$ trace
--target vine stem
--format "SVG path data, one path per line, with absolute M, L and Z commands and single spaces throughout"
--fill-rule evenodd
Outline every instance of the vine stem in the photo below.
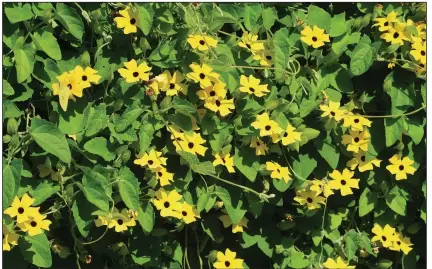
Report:
M 321 267 L 321 262 L 323 251 L 323 247 L 324 231 L 324 226 L 326 213 L 327 205 L 327 201 L 328 197 L 325 198 L 325 203 L 324 208 L 322 221 L 321 226 L 321 240 L 320 245 L 321 249 L 319 259 L 319 263 Z
M 196 231 L 193 227 L 192 231 L 193 230 L 197 244 L 197 254 L 199 261 L 200 265 L 200 269 L 204 268 L 203 267 L 203 263 L 200 255 L 200 248 L 199 239 Z
M 291 166 L 286 155 L 285 150 L 283 146 L 279 144 L 284 157 L 286 161 L 287 165 L 289 169 L 294 175 L 296 177 L 300 180 L 302 181 L 306 181 L 308 179 L 304 179 L 304 178 L 297 174 Z
M 366 118 L 393 118 L 406 116 L 414 114 L 419 112 L 425 108 L 426 108 L 426 105 L 423 105 L 423 106 L 413 111 L 406 113 L 402 114 L 386 115 L 379 116 L 369 115 L 359 115 Z
M 227 180 L 226 180 L 214 175 L 207 175 L 209 176 L 225 183 L 231 185 L 236 186 L 236 187 L 244 189 L 246 191 L 254 193 L 256 195 L 261 198 L 263 194 L 256 191 L 252 189 L 242 185 L 231 182 Z

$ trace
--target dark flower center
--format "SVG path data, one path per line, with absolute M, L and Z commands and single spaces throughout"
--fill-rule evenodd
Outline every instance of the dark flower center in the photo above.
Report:
M 360 137 L 355 137 L 354 140 L 355 143 L 358 143 L 360 139 L 358 138 Z
M 317 37 L 313 36 L 312 39 L 313 42 L 316 42 L 318 40 Z
M 82 78 L 83 81 L 87 81 L 87 76 L 85 75 L 83 75 Z
M 334 117 L 336 113 L 333 111 L 331 111 L 330 114 Z
M 426 52 L 422 50 L 421 53 L 422 56 L 425 56 L 426 54 Z
M 400 165 L 399 168 L 399 170 L 403 171 L 404 170 L 404 166 L 402 165 Z
M 255 92 L 255 89 L 251 87 L 248 89 L 252 92 Z
M 122 219 L 118 219 L 117 221 L 118 225 L 122 225 L 123 224 L 123 220 Z
M 393 38 L 395 39 L 399 37 L 399 32 L 398 34 L 397 32 L 393 34 Z
M 130 21 L 130 24 L 133 25 L 136 23 L 136 19 L 134 18 L 133 17 Z
M 356 118 L 355 120 L 354 118 L 354 123 L 359 123 L 360 120 Z
M 20 207 L 19 209 L 18 207 L 18 212 L 19 214 L 23 214 L 24 212 L 24 208 Z
M 362 162 L 365 162 L 366 159 L 365 156 L 362 156 L 361 159 Z
M 191 150 L 194 146 L 194 143 L 190 142 L 189 141 L 188 146 Z
M 312 203 L 313 201 L 313 199 L 309 197 L 308 196 L 307 201 L 308 203 Z
M 138 77 L 139 73 L 138 72 L 134 72 L 133 75 L 134 77 Z
M 218 107 L 222 104 L 221 103 L 219 100 L 215 100 L 217 101 L 215 102 Z
M 211 96 L 215 96 L 216 95 L 215 91 L 212 91 L 208 94 Z
M 399 241 L 395 242 L 399 245 L 401 245 L 401 242 Z
M 384 25 L 384 26 L 388 26 L 389 24 L 389 22 L 385 22 Z
M 33 227 L 36 227 L 37 225 L 38 224 L 34 221 L 33 221 L 29 224 Z
M 174 89 L 175 88 L 175 84 L 174 83 L 170 83 L 169 87 L 170 89 Z
M 199 75 L 200 79 L 204 79 L 205 78 L 205 74 L 201 73 Z
M 205 41 L 204 40 L 200 40 L 199 43 L 201 45 L 205 45 Z
M 154 163 L 153 160 L 149 160 L 148 163 L 150 165 L 152 165 Z
M 288 135 L 288 133 L 286 133 L 285 132 L 284 137 L 287 137 Z
M 158 174 L 159 177 L 162 177 L 163 173 L 159 171 Z
M 260 142 L 256 142 L 256 146 L 260 146 Z
M 249 49 L 251 49 L 251 46 L 248 44 L 246 44 L 246 47 Z
M 382 236 L 382 240 L 385 241 L 388 239 L 384 236 Z
M 222 163 L 226 163 L 225 159 L 223 158 L 220 159 L 224 162 Z
M 228 267 L 230 266 L 230 262 L 229 261 L 225 261 L 225 266 Z
M 270 127 L 272 126 L 268 125 L 266 127 L 265 125 L 265 130 L 268 131 L 272 128 Z
M 273 58 L 269 55 L 267 55 L 266 58 L 267 60 L 271 60 Z
M 70 91 L 72 89 L 72 85 L 70 84 L 67 85 L 67 86 Z
M 165 208 L 169 208 L 170 207 L 170 203 L 167 201 L 165 202 L 163 203 L 165 204 L 163 204 Z
M 187 216 L 187 212 L 186 211 L 182 211 L 182 215 L 185 216 Z
M 424 64 L 421 63 L 419 66 L 422 68 L 424 68 Z
M 345 180 L 341 180 L 341 185 L 346 185 L 346 181 Z

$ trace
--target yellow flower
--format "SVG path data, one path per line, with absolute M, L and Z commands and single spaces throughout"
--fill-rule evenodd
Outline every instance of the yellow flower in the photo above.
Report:
M 406 256 L 412 249 L 412 244 L 409 237 L 405 237 L 401 234 L 400 233 L 396 233 L 394 240 L 393 245 L 388 248 L 395 251 L 402 251 Z
M 329 175 L 333 180 L 329 181 L 329 187 L 334 190 L 340 190 L 342 196 L 347 196 L 345 195 L 353 194 L 352 189 L 353 188 L 359 189 L 359 179 L 351 178 L 354 176 L 354 172 L 350 171 L 349 170 L 345 168 L 341 174 L 339 171 L 335 170 L 331 173 Z
M 108 228 L 114 228 L 116 232 L 122 232 L 128 230 L 128 227 L 132 227 L 137 225 L 136 224 L 135 218 L 131 218 L 130 215 L 129 210 L 125 208 L 120 212 L 117 208 L 113 209 L 112 217 L 109 221 L 108 224 Z
M 240 92 L 244 92 L 249 94 L 253 94 L 258 97 L 262 97 L 266 95 L 269 92 L 267 84 L 261 85 L 260 84 L 260 80 L 251 75 L 248 77 L 241 75 L 240 80 L 240 89 L 239 87 Z
M 421 40 L 413 43 L 411 49 L 410 53 L 414 58 L 414 59 L 424 65 L 426 64 L 426 42 L 422 42 Z
M 361 150 L 363 151 L 367 151 L 368 150 L 368 146 L 370 139 L 370 135 L 368 131 L 366 130 L 362 131 L 358 131 L 350 129 L 348 134 L 344 134 L 342 137 L 342 144 L 347 145 L 347 150 L 350 151 L 357 153 Z
M 178 71 L 175 71 L 173 75 L 171 75 L 170 71 L 167 70 L 163 72 L 157 80 L 163 82 L 159 84 L 159 89 L 164 92 L 169 96 L 179 95 L 177 94 L 180 92 L 186 95 L 187 93 L 187 87 L 186 85 L 182 83 L 184 79 L 184 77 L 182 73 Z
M 107 216 L 100 216 L 100 214 L 96 220 L 94 220 L 95 224 L 96 227 L 107 226 L 109 223 L 112 217 L 112 215 L 110 214 Z
M 380 32 L 384 32 L 390 30 L 392 27 L 392 23 L 397 22 L 397 16 L 398 14 L 396 12 L 392 11 L 384 18 L 378 18 L 374 20 L 377 22 L 377 23 L 372 26 L 379 26 L 379 28 L 378 28 Z
M 254 51 L 253 58 L 253 59 L 259 61 L 261 66 L 272 66 L 274 62 L 274 51 L 266 48 L 266 49 L 255 52 Z
M 321 180 L 315 179 L 309 182 L 310 184 L 309 189 L 312 191 L 316 192 L 317 194 L 318 195 L 322 193 L 323 193 L 324 197 L 329 197 L 329 196 L 334 194 L 334 193 L 326 180 Z
M 260 139 L 256 137 L 252 137 L 250 146 L 251 148 L 255 148 L 255 152 L 257 156 L 264 155 L 268 152 L 268 148 L 264 142 Z
M 288 123 L 288 125 L 284 134 L 280 136 L 275 134 L 272 135 L 272 139 L 273 143 L 277 143 L 280 139 L 282 140 L 282 144 L 286 146 L 292 144 L 296 142 L 300 142 L 301 140 L 301 132 L 295 132 L 296 128 L 292 126 L 292 125 Z
M 225 254 L 221 252 L 217 252 L 217 260 L 218 261 L 213 264 L 214 268 L 219 269 L 229 269 L 227 268 L 234 269 L 243 269 L 243 259 L 236 259 L 236 252 L 229 251 L 228 247 L 225 251 Z
M 275 162 L 266 162 L 266 170 L 271 171 L 270 177 L 274 179 L 282 179 L 286 182 L 284 183 L 288 183 L 289 180 L 291 180 L 291 174 L 287 167 L 283 167 L 277 163 Z
M 392 59 L 392 61 L 388 63 L 388 67 L 389 69 L 393 69 L 396 65 L 396 64 Z
M 313 26 L 313 30 L 310 26 L 306 26 L 301 32 L 302 37 L 300 39 L 308 45 L 313 47 L 314 48 L 318 48 L 322 46 L 324 46 L 324 42 L 330 42 L 328 34 L 325 34 L 325 31 L 316 26 Z
M 123 10 L 119 11 L 121 17 L 117 17 L 113 19 L 116 23 L 117 27 L 121 29 L 123 28 L 124 34 L 136 33 L 137 32 L 138 16 L 130 7 L 127 7 Z
M 126 68 L 122 68 L 118 69 L 118 71 L 123 78 L 125 78 L 126 82 L 131 83 L 138 82 L 139 80 L 148 81 L 149 79 L 149 71 L 152 69 L 144 62 L 138 65 L 136 61 L 133 58 L 131 61 L 123 63 Z
M 226 167 L 229 173 L 235 173 L 234 165 L 234 161 L 233 156 L 230 156 L 230 153 L 226 150 L 221 151 L 223 152 L 218 153 L 214 153 L 215 160 L 213 162 L 213 166 L 215 166 L 222 165 Z
M 215 39 L 209 36 L 205 35 L 189 35 L 187 39 L 187 41 L 191 46 L 193 49 L 197 49 L 200 51 L 205 51 L 209 49 L 209 47 L 217 47 L 217 45 L 218 41 Z
M 238 46 L 245 48 L 249 50 L 254 53 L 259 51 L 264 50 L 264 45 L 263 41 L 259 41 L 258 39 L 258 35 L 255 35 L 251 33 L 245 32 L 244 32 L 241 39 L 238 43 Z
M 355 115 L 351 113 L 350 113 L 344 117 L 344 121 L 343 126 L 351 128 L 352 130 L 361 131 L 364 129 L 364 126 L 371 127 L 371 121 L 367 119 L 360 115 Z
M 276 134 L 278 135 L 283 131 L 276 122 L 270 119 L 268 114 L 265 111 L 263 114 L 259 115 L 255 118 L 257 120 L 250 125 L 256 129 L 260 130 L 260 135 L 261 137 L 266 136 L 273 136 L 271 135 Z
M 392 246 L 396 238 L 395 237 L 395 229 L 390 226 L 387 223 L 384 227 L 384 230 L 379 224 L 375 224 L 373 228 L 372 229 L 372 233 L 376 234 L 373 236 L 371 240 L 372 242 L 379 241 L 381 242 L 382 246 L 387 248 Z
M 396 180 L 402 180 L 407 179 L 407 174 L 413 175 L 417 169 L 412 166 L 415 162 L 408 157 L 404 157 L 403 160 L 400 155 L 395 154 L 388 160 L 391 164 L 386 166 L 386 168 L 391 174 L 396 175 Z
M 415 35 L 412 34 L 411 37 L 412 43 L 416 42 L 418 40 L 426 40 L 426 31 L 424 31 L 426 28 L 426 24 L 422 23 L 423 22 L 418 22 L 417 25 L 410 19 L 407 20 L 407 25 L 409 26 L 413 26 L 416 28 L 417 34 Z
M 226 214 L 220 216 L 219 219 L 220 220 L 222 221 L 224 228 L 227 228 L 232 225 L 232 233 L 244 232 L 244 229 L 243 227 L 247 228 L 247 225 L 249 220 L 244 216 L 243 217 L 240 221 L 239 223 L 234 224 L 231 219 L 227 213 L 228 212 L 224 209 L 221 211 Z
M 182 197 L 176 190 L 172 190 L 172 191 L 168 193 L 163 189 L 159 189 L 155 194 L 156 198 L 153 198 L 152 201 L 156 208 L 160 211 L 160 215 L 163 217 L 174 217 L 179 219 L 181 218 L 181 214 L 177 211 L 174 210 L 179 207 L 178 206 L 179 201 Z
M 308 191 L 309 190 L 301 190 L 296 192 L 297 196 L 293 198 L 296 201 L 301 205 L 306 205 L 306 207 L 310 210 L 321 208 L 321 204 L 325 204 L 325 198 L 321 196 L 318 195 L 321 193 L 312 190 Z
M 323 266 L 328 269 L 353 269 L 356 267 L 354 266 L 349 266 L 349 262 L 344 262 L 342 258 L 341 257 L 337 257 L 336 262 L 334 259 L 330 258 L 327 259 L 326 262 L 323 263 Z
M 393 27 L 389 28 L 389 32 L 383 33 L 380 37 L 393 45 L 397 44 L 402 45 L 404 40 L 408 40 L 406 29 L 406 24 L 404 23 L 396 22 Z
M 340 107 L 340 103 L 338 102 L 329 101 L 329 104 L 327 105 L 320 105 L 320 108 L 323 112 L 324 113 L 320 116 L 323 117 L 329 117 L 330 119 L 334 119 L 337 121 L 341 121 L 347 112 L 345 109 L 341 108 Z
M 38 214 L 30 218 L 26 221 L 21 223 L 16 224 L 22 231 L 27 232 L 29 236 L 34 236 L 43 233 L 43 229 L 49 231 L 49 226 L 51 222 L 52 221 L 44 219 L 47 217 L 44 215 Z
M 185 202 L 181 203 L 177 203 L 176 211 L 180 212 L 181 218 L 186 224 L 189 224 L 196 221 L 198 217 L 199 218 L 200 218 L 199 214 L 195 208 L 195 207 L 190 205 Z
M 101 77 L 102 76 L 96 75 L 97 71 L 91 68 L 92 67 L 87 67 L 84 69 L 80 66 L 76 66 L 74 70 L 72 71 L 74 76 L 76 77 L 80 84 L 83 88 L 87 88 L 91 86 L 90 82 L 91 83 L 97 84 Z
M 194 132 L 192 135 L 186 134 L 184 134 L 183 139 L 182 141 L 178 141 L 178 143 L 173 143 L 176 145 L 177 151 L 181 151 L 180 150 L 184 151 L 189 152 L 195 155 L 198 154 L 202 156 L 204 156 L 208 148 L 202 145 L 207 141 L 203 139 L 199 133 Z
M 192 72 L 189 72 L 186 76 L 194 81 L 200 83 L 201 88 L 205 88 L 211 86 L 213 81 L 218 81 L 219 77 L 219 74 L 215 73 L 211 67 L 205 64 L 201 65 L 194 63 L 193 63 L 188 66 L 191 68 Z
M 216 83 L 198 91 L 196 93 L 200 100 L 209 100 L 214 99 L 225 98 L 227 92 L 226 88 L 225 90 L 226 84 L 220 81 Z
M 216 99 L 212 99 L 205 102 L 204 107 L 216 113 L 219 112 L 219 114 L 223 117 L 224 117 L 231 113 L 232 112 L 230 111 L 235 109 L 234 103 L 234 99 L 227 99 L 220 98 Z
M 11 245 L 18 245 L 18 240 L 19 236 L 15 233 L 13 232 L 9 232 L 9 231 L 5 224 L 3 224 L 3 251 L 10 251 L 11 249 Z
M 30 197 L 26 192 L 22 197 L 21 200 L 16 196 L 13 201 L 10 207 L 3 212 L 13 218 L 16 217 L 17 219 L 17 223 L 22 223 L 27 221 L 32 217 L 38 216 L 39 214 L 39 207 L 31 207 L 31 206 L 34 202 L 35 199 Z
M 163 167 L 158 167 L 151 170 L 156 174 L 156 178 L 159 180 L 161 187 L 172 184 L 170 182 L 171 180 L 171 182 L 175 181 L 173 179 L 174 174 L 167 171 L 167 169 Z
M 77 77 L 73 72 L 66 72 L 61 75 L 56 77 L 58 81 L 58 83 L 56 83 L 52 84 L 53 91 L 53 95 L 57 95 L 61 94 L 62 86 L 66 86 L 69 92 L 68 97 L 69 99 L 73 99 L 73 96 L 82 97 L 83 95 L 83 86 L 80 82 L 81 78 Z
M 375 158 L 368 161 L 366 161 L 366 159 L 365 152 L 361 151 L 357 152 L 359 153 L 354 153 L 353 156 L 354 158 L 347 162 L 347 167 L 349 167 L 353 171 L 356 167 L 361 172 L 373 170 L 375 164 L 376 167 L 380 167 L 381 160 Z
M 151 169 L 153 169 L 161 167 L 166 165 L 167 158 L 163 157 L 162 156 L 162 152 L 156 151 L 152 148 L 149 153 L 144 153 L 144 154 L 141 158 L 134 160 L 134 163 L 141 166 L 146 166 L 146 165 Z

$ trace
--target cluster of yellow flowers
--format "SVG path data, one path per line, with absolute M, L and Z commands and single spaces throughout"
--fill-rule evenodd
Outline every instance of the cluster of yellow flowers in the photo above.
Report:
M 110 229 L 114 228 L 116 232 L 122 232 L 128 230 L 128 227 L 131 227 L 136 226 L 136 220 L 135 220 L 138 215 L 139 214 L 135 211 L 124 208 L 121 212 L 116 208 L 114 207 L 112 211 L 106 216 L 98 216 L 98 217 L 95 221 L 96 228 L 97 227 L 106 226 Z
M 387 224 L 383 228 L 379 224 L 375 224 L 371 231 L 376 235 L 370 240 L 373 242 L 380 241 L 382 246 L 391 250 L 398 251 L 398 252 L 402 251 L 406 256 L 412 249 L 412 244 L 409 237 L 405 237 L 400 233 L 396 231 L 396 229 Z
M 252 55 L 254 60 L 258 60 L 261 66 L 269 66 L 273 65 L 274 59 L 274 53 L 263 40 L 258 40 L 258 35 L 252 34 L 254 33 L 244 32 L 242 36 L 240 41 L 238 42 L 238 46 L 247 49 Z
M 66 72 L 56 77 L 59 82 L 52 84 L 53 95 L 59 95 L 59 102 L 63 110 L 66 112 L 69 98 L 74 100 L 74 96 L 79 97 L 83 97 L 83 90 L 91 86 L 91 82 L 97 84 L 101 76 L 97 75 L 97 71 L 89 67 L 84 68 L 78 65 L 72 71 Z
M 167 158 L 162 157 L 162 152 L 156 151 L 152 148 L 148 153 L 146 152 L 141 158 L 134 160 L 134 163 L 139 165 L 143 167 L 147 166 L 155 175 L 161 186 L 170 185 L 173 180 L 173 173 L 168 172 L 166 168 L 166 164 Z
M 422 22 L 415 23 L 409 19 L 405 22 L 404 22 L 397 18 L 398 13 L 392 11 L 385 17 L 375 19 L 376 23 L 372 26 L 376 26 L 380 32 L 384 32 L 381 34 L 381 38 L 393 45 L 403 45 L 405 40 L 406 41 L 411 43 L 411 49 L 410 53 L 417 62 L 422 69 L 418 71 L 424 71 L 426 64 L 426 24 Z M 394 67 L 394 63 L 390 62 L 388 67 L 390 68 Z
M 30 236 L 34 236 L 43 233 L 43 229 L 49 231 L 49 226 L 51 223 L 51 221 L 46 219 L 46 215 L 42 215 L 39 211 L 39 207 L 32 207 L 35 199 L 30 197 L 26 192 L 20 200 L 16 195 L 10 207 L 5 210 L 3 214 L 6 214 L 13 218 L 16 218 L 16 226 L 20 228 L 22 232 L 26 232 Z M 3 223 L 3 249 L 8 251 L 11 249 L 11 245 L 17 245 L 18 236 L 15 232 L 10 232 L 7 227 Z
M 176 190 L 167 191 L 162 188 L 155 193 L 155 198 L 151 199 L 156 208 L 160 211 L 160 215 L 163 217 L 172 217 L 183 220 L 187 224 L 194 222 L 198 218 L 200 218 L 199 214 L 194 206 L 187 203 L 183 201 L 183 202 L 179 201 L 183 198 Z

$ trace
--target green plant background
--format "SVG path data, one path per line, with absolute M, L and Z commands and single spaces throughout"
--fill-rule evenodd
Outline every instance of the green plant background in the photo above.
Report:
M 394 10 L 401 16 L 417 21 L 425 21 L 425 4 L 385 4 L 381 7 L 373 3 L 301 4 L 196 4 L 157 3 L 135 4 L 140 12 L 140 24 L 137 34 L 125 35 L 113 22 L 114 15 L 125 4 L 28 3 L 3 4 L 3 209 L 9 206 L 13 198 L 27 192 L 36 198 L 43 212 L 50 211 L 49 219 L 54 222 L 46 234 L 21 240 L 10 252 L 2 252 L 6 268 L 84 268 L 160 268 L 187 268 L 183 259 L 187 250 L 190 268 L 208 267 L 216 251 L 235 250 L 250 268 L 319 268 L 321 252 L 324 257 L 344 256 L 359 268 L 426 268 L 425 123 L 425 77 L 409 64 L 409 45 L 389 46 L 372 25 L 375 18 Z M 188 131 L 192 127 L 188 115 L 198 119 L 196 112 L 198 85 L 190 85 L 188 96 L 150 98 L 146 94 L 147 84 L 126 84 L 116 70 L 132 59 L 145 59 L 152 68 L 152 78 L 165 70 L 189 72 L 191 62 L 207 63 L 220 74 L 231 95 L 237 97 L 240 74 L 253 74 L 269 85 L 271 92 L 263 98 L 238 98 L 234 115 L 222 118 L 210 113 L 200 123 L 201 132 L 209 148 L 216 152 L 231 142 L 235 156 L 236 174 L 216 169 L 220 177 L 245 187 L 231 186 L 208 175 L 215 175 L 211 154 L 185 162 L 175 151 L 165 127 L 169 121 Z M 293 202 L 296 187 L 303 179 L 323 178 L 334 169 L 342 170 L 351 156 L 340 143 L 341 129 L 327 129 L 321 117 L 322 90 L 326 90 L 330 100 L 361 107 L 361 114 L 372 115 L 371 140 L 370 148 L 384 161 L 382 166 L 366 173 L 356 173 L 361 188 L 348 196 L 331 196 L 326 209 L 308 212 Z M 189 225 L 161 218 L 148 199 L 157 189 L 155 182 L 147 181 L 144 169 L 133 164 L 134 157 L 150 147 L 161 149 L 168 158 L 168 166 L 175 175 L 174 187 L 200 211 L 201 219 Z M 278 119 L 304 126 L 301 146 L 289 151 L 285 160 L 278 147 L 272 148 L 267 156 L 258 157 L 240 140 L 255 133 L 250 126 L 257 114 L 265 110 Z M 67 112 L 62 111 L 51 85 L 61 73 L 72 70 L 76 65 L 91 66 L 102 76 L 99 84 L 85 90 L 84 97 L 70 102 Z M 127 205 L 130 197 L 140 200 L 139 224 L 125 233 L 109 231 L 94 244 L 82 244 L 99 238 L 105 229 L 94 227 L 92 212 L 112 205 Z M 411 238 L 413 249 L 408 255 L 383 249 L 377 254 L 373 252 L 370 240 L 374 222 L 404 228 L 404 234 Z M 246 51 L 236 46 L 243 29 L 259 34 L 261 40 L 272 41 L 275 57 L 274 69 L 249 68 L 256 65 Z M 404 181 L 396 182 L 385 168 L 389 158 L 398 151 L 414 160 L 417 172 Z M 262 174 L 264 163 L 269 160 L 287 161 L 298 175 L 290 184 L 276 183 Z M 330 34 L 331 42 L 318 49 L 313 49 L 300 41 L 301 23 L 318 25 Z M 214 204 L 219 200 L 230 207 L 230 218 L 239 219 L 246 214 L 250 222 L 245 232 L 233 234 L 230 228 L 224 229 Z M 220 40 L 216 49 L 201 53 L 192 50 L 186 41 L 188 34 L 195 34 L 200 30 Z M 63 173 L 60 181 L 39 177 L 37 165 L 48 165 Z M 109 196 L 89 197 L 80 191 L 110 184 Z M 115 180 L 120 177 L 139 187 L 121 191 Z M 65 258 L 51 249 L 56 243 L 71 251 Z M 275 197 L 264 201 L 246 188 Z M 398 59 L 396 67 L 390 70 L 386 65 L 394 58 Z M 86 255 L 91 255 L 91 264 L 84 263 Z M 88 142 L 102 141 L 90 148 Z M 3 214 L 3 222 L 10 223 L 10 219 Z M 287 214 L 293 215 L 293 222 L 286 219 Z M 76 135 L 76 140 L 66 135 Z

